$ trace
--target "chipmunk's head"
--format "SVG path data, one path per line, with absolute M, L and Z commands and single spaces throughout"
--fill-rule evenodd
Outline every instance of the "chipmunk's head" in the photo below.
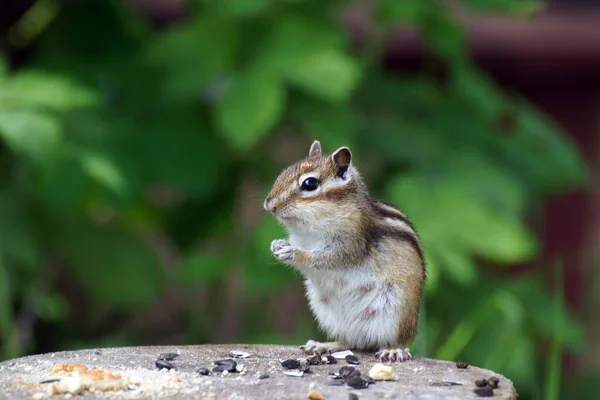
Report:
M 332 153 L 323 154 L 320 143 L 316 140 L 310 147 L 308 157 L 293 164 L 281 172 L 264 202 L 264 208 L 275 215 L 286 226 L 302 226 L 316 228 L 333 228 L 337 221 L 349 217 L 348 213 L 359 197 L 365 193 L 366 189 L 358 172 L 353 166 L 351 153 L 348 147 L 341 147 Z

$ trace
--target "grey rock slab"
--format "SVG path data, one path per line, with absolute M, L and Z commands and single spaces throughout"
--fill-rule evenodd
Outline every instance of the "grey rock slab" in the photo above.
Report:
M 482 399 L 474 393 L 476 380 L 497 377 L 499 381 L 498 388 L 494 390 L 494 399 L 517 399 L 515 387 L 510 380 L 492 371 L 471 366 L 465 369 L 458 369 L 455 362 L 437 360 L 415 356 L 412 360 L 400 363 L 392 363 L 397 381 L 379 381 L 365 389 L 349 389 L 343 386 L 333 386 L 343 381 L 331 379 L 328 375 L 331 370 L 347 365 L 346 360 L 338 360 L 337 364 L 312 365 L 309 372 L 300 377 L 284 375 L 280 360 L 295 358 L 305 358 L 298 347 L 269 345 L 233 345 L 159 346 L 93 349 L 36 355 L 0 362 L 0 399 L 20 399 L 69 398 L 70 394 L 49 395 L 50 383 L 40 384 L 43 380 L 52 379 L 51 368 L 59 363 L 84 365 L 89 368 L 104 368 L 115 374 L 121 375 L 126 383 L 124 390 L 84 392 L 78 395 L 83 399 L 146 399 L 153 398 L 176 399 L 306 399 L 310 390 L 318 391 L 326 399 L 349 399 L 349 393 L 356 393 L 361 400 L 374 399 Z M 229 358 L 232 349 L 252 353 L 248 358 L 235 360 L 244 366 L 244 372 L 227 374 L 213 373 L 214 361 Z M 373 353 L 354 352 L 361 362 L 355 366 L 365 377 L 376 361 Z M 179 353 L 178 357 L 170 361 L 175 366 L 175 370 L 158 370 L 154 364 L 160 353 Z M 207 377 L 196 371 L 203 366 L 212 371 Z M 461 385 L 445 385 L 447 381 L 463 383 Z M 270 378 L 258 379 L 261 374 L 268 374 Z

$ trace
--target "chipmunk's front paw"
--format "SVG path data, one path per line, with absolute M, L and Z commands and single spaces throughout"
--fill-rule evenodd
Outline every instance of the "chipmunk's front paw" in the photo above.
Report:
M 271 251 L 274 256 L 280 261 L 285 263 L 290 264 L 294 261 L 294 247 L 286 240 L 282 239 L 272 240 L 271 247 Z
M 399 349 L 382 350 L 376 354 L 378 361 L 383 362 L 388 361 L 393 362 L 398 361 L 402 362 L 412 359 L 412 356 L 408 348 L 403 349 L 397 348 Z

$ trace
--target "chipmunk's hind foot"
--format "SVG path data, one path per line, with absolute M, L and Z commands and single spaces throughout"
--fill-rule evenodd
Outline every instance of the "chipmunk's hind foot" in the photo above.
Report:
M 376 357 L 379 362 L 387 362 L 385 361 L 395 362 L 397 361 L 402 362 L 407 361 L 412 359 L 412 355 L 407 347 L 403 349 L 397 348 L 399 349 L 392 349 L 382 350 L 376 353 Z

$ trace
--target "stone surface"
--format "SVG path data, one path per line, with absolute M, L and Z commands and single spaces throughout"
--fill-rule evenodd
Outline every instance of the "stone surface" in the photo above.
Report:
M 493 399 L 517 399 L 516 391 L 511 381 L 491 371 L 471 366 L 465 369 L 457 368 L 456 363 L 417 357 L 410 361 L 392 364 L 397 381 L 379 381 L 365 389 L 348 389 L 341 381 L 329 378 L 329 372 L 348 364 L 344 359 L 333 365 L 310 365 L 310 372 L 300 377 L 284 375 L 280 361 L 292 358 L 305 358 L 296 347 L 265 345 L 203 345 L 199 346 L 140 347 L 95 349 L 49 353 L 0 362 L 0 399 L 15 399 L 70 398 L 70 394 L 48 395 L 51 387 L 83 391 L 79 396 L 84 399 L 105 398 L 140 399 L 150 398 L 185 399 L 307 399 L 310 391 L 319 393 L 326 399 L 349 399 L 352 392 L 362 399 L 481 399 L 474 392 L 476 380 L 498 377 L 499 381 Z M 252 353 L 249 358 L 235 360 L 245 368 L 240 372 L 213 373 L 214 361 L 229 358 L 232 349 Z M 374 354 L 355 352 L 361 362 L 356 367 L 365 377 L 376 362 Z M 169 362 L 175 366 L 175 370 L 157 369 L 155 363 L 160 353 L 180 353 Z M 58 376 L 56 371 L 85 370 L 81 365 L 92 369 L 84 373 L 48 383 L 39 383 Z M 89 379 L 108 379 L 112 376 L 113 382 L 103 381 L 90 392 L 78 379 L 85 375 Z M 211 371 L 207 377 L 197 372 L 203 366 Z M 101 389 L 124 386 L 125 390 L 105 391 Z M 258 379 L 266 373 L 270 377 Z M 116 385 L 114 379 L 121 379 Z

